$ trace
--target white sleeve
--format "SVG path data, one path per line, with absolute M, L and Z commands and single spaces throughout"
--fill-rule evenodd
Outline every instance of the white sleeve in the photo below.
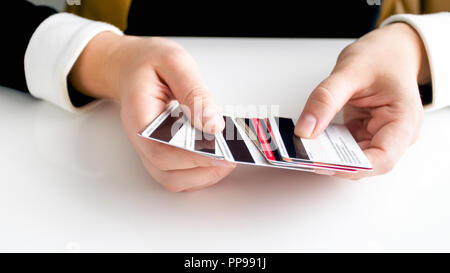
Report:
M 68 75 L 77 59 L 91 39 L 99 33 L 106 31 L 111 31 L 120 35 L 124 35 L 119 29 L 112 25 L 106 23 L 98 22 L 86 19 L 67 13 L 59 13 L 49 17 L 41 23 L 33 34 L 30 40 L 25 54 L 24 63 L 26 82 L 30 93 L 35 97 L 43 99 L 72 112 L 78 112 L 94 106 L 92 103 L 81 107 L 75 107 L 70 100 L 67 82 Z
M 424 109 L 439 109 L 450 105 L 450 12 L 444 12 L 426 15 L 419 15 L 403 14 L 391 16 L 381 24 L 384 25 L 396 22 L 402 22 L 407 23 L 415 29 L 423 41 L 429 60 L 432 84 L 432 101 L 430 105 L 426 105 Z

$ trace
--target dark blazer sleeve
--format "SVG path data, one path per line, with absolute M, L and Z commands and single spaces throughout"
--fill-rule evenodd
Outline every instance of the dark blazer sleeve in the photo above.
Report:
M 0 45 L 0 85 L 12 88 L 24 92 L 28 92 L 25 76 L 24 67 L 24 58 L 28 43 L 37 27 L 48 17 L 56 13 L 54 9 L 44 6 L 37 6 L 27 1 L 15 0 L 11 0 L 1 2 L 2 7 L 0 13 L 0 26 L 2 34 L 2 39 Z

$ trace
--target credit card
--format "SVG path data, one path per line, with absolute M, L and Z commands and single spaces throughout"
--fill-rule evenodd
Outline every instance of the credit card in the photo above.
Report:
M 252 141 L 247 135 L 244 129 L 237 126 L 236 119 L 224 115 L 225 127 L 222 133 L 222 135 L 217 137 L 220 146 L 226 161 L 250 165 L 269 167 L 297 170 L 309 172 L 314 172 L 314 169 L 310 168 L 285 166 L 277 166 L 269 163 L 261 153 L 259 148 Z
M 344 125 L 330 124 L 323 133 L 316 138 L 312 139 L 306 139 L 297 137 L 294 133 L 295 125 L 292 119 L 279 117 L 271 117 L 268 121 L 278 144 L 279 150 L 284 161 L 291 162 L 310 163 L 316 165 L 363 170 L 371 170 L 372 168 L 370 163 L 348 130 Z
M 279 166 L 300 167 L 306 168 L 321 169 L 336 171 L 355 172 L 356 169 L 339 166 L 335 166 L 320 164 L 315 164 L 312 162 L 296 162 L 283 155 L 282 149 L 278 147 L 285 147 L 282 145 L 278 145 L 283 141 L 278 137 L 278 141 L 275 133 L 279 132 L 277 127 L 272 128 L 266 119 L 254 118 L 236 118 L 238 124 L 244 124 L 248 128 L 247 133 L 248 137 L 256 138 L 260 145 L 260 149 L 268 162 L 271 164 Z
M 266 119 L 256 118 L 239 118 L 224 116 L 225 128 L 222 132 L 214 135 L 203 132 L 193 127 L 187 116 L 183 112 L 178 102 L 173 102 L 146 128 L 138 135 L 142 137 L 192 152 L 214 158 L 242 164 L 297 170 L 311 172 L 321 169 L 339 171 L 354 172 L 358 170 L 371 170 L 370 163 L 348 130 L 344 125 L 331 124 L 324 132 L 314 139 L 303 139 L 295 136 L 294 131 L 295 125 L 292 119 L 280 117 L 271 117 Z
M 197 153 L 203 154 L 217 158 L 223 158 L 222 152 L 217 144 L 215 135 L 206 133 L 199 130 L 192 126 L 189 121 L 186 121 L 186 137 L 185 148 L 190 151 L 193 151 Z
M 216 159 L 223 159 L 222 153 L 218 145 L 217 146 L 216 136 L 209 134 L 203 133 L 199 130 L 194 128 L 191 124 L 189 120 L 184 114 L 178 102 L 174 102 L 166 108 L 166 110 L 157 117 L 143 132 L 139 134 L 140 136 L 192 152 L 212 157 Z

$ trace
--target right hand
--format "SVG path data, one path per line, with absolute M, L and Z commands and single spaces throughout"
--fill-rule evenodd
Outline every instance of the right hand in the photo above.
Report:
M 347 47 L 342 51 L 332 72 L 325 80 L 321 82 L 311 94 L 299 119 L 295 131 L 298 136 L 306 138 L 314 138 L 324 131 L 337 112 L 344 108 L 344 120 L 348 128 L 373 166 L 373 172 L 335 173 L 340 177 L 358 179 L 371 175 L 383 174 L 391 170 L 406 150 L 418 137 L 423 117 L 423 110 L 418 85 L 429 82 L 431 77 L 427 57 L 424 46 L 419 36 L 413 28 L 403 23 L 395 23 L 370 32 Z
M 72 72 L 71 80 L 75 87 L 85 94 L 96 97 L 108 97 L 120 101 L 121 107 L 121 116 L 125 130 L 129 139 L 137 151 L 145 167 L 152 177 L 167 189 L 174 192 L 197 190 L 215 184 L 229 174 L 236 165 L 222 160 L 217 160 L 139 137 L 138 134 L 160 114 L 171 100 L 176 99 L 183 105 L 187 106 L 192 114 L 190 118 L 195 127 L 208 133 L 214 133 L 222 131 L 224 127 L 224 121 L 216 104 L 201 78 L 194 60 L 183 48 L 174 42 L 163 38 L 144 38 L 128 36 L 119 36 L 105 31 L 95 37 L 81 55 Z M 194 113 L 194 101 L 202 101 L 202 113 Z

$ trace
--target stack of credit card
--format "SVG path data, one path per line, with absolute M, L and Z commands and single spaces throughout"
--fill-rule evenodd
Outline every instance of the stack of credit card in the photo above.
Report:
M 321 134 L 316 139 L 306 139 L 297 137 L 294 133 L 295 124 L 292 119 L 281 117 L 257 118 L 245 118 L 224 116 L 225 128 L 222 132 L 214 135 L 205 133 L 193 127 L 181 108 L 178 102 L 173 102 L 146 128 L 138 135 L 142 137 L 220 160 L 251 165 L 291 169 L 312 172 L 319 170 L 324 170 L 348 172 L 363 171 L 372 171 L 371 164 L 358 145 L 348 130 L 344 125 L 332 124 Z

